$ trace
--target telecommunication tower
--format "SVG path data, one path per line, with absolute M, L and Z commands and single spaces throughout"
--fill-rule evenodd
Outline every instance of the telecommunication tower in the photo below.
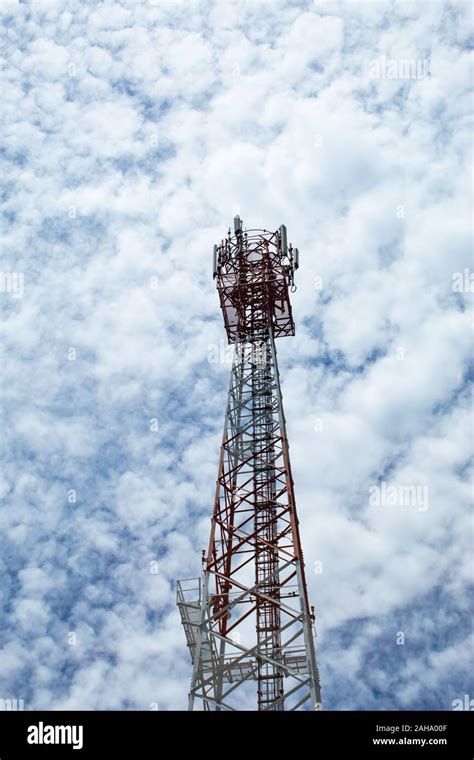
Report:
M 208 549 L 203 551 L 201 578 L 177 581 L 177 601 L 192 661 L 192 672 L 188 709 L 277 711 L 321 708 L 320 684 L 315 652 L 315 610 L 309 605 L 275 345 L 275 338 L 295 335 L 289 293 L 295 291 L 294 276 L 299 264 L 298 250 L 287 243 L 287 231 L 283 224 L 275 233 L 264 230 L 243 230 L 240 217 L 234 217 L 234 230 L 213 250 L 213 276 L 216 280 L 228 341 L 235 344 Z

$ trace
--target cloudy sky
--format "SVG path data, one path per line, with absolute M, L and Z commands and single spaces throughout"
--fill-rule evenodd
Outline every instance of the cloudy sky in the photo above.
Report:
M 310 596 L 316 607 L 322 691 L 325 709 L 452 709 L 454 700 L 474 692 L 469 614 L 472 583 L 472 537 L 469 520 L 471 432 L 470 256 L 470 12 L 468 3 L 304 0 L 142 1 L 2 0 L 2 231 L 0 260 L 2 456 L 0 523 L 1 565 L 0 697 L 23 699 L 26 709 L 185 709 L 191 666 L 175 605 L 175 580 L 199 574 L 201 550 L 207 543 L 229 368 L 224 331 L 211 271 L 212 249 L 239 211 L 246 226 L 275 229 L 283 222 L 302 259 L 293 304 L 297 335 L 277 342 Z

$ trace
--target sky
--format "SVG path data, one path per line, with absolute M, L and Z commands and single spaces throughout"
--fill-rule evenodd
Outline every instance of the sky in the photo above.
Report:
M 1 0 L 2 217 L 0 255 L 2 468 L 0 478 L 0 698 L 23 700 L 25 709 L 185 710 L 191 665 L 175 604 L 175 579 L 199 576 L 201 549 L 207 545 L 230 365 L 212 269 L 212 245 L 224 237 L 235 213 L 241 213 L 245 227 L 275 229 L 284 223 L 301 256 L 292 302 L 297 335 L 276 341 L 309 592 L 317 614 L 317 651 L 325 710 L 452 710 L 466 694 L 473 698 L 472 595 L 472 369 L 471 154 L 471 11 L 468 2 L 314 0 L 170 1 Z

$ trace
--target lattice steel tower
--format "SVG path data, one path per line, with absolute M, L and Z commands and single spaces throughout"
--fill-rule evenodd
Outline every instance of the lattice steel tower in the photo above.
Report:
M 287 244 L 287 233 L 283 224 L 277 231 L 255 230 L 243 231 L 240 217 L 234 218 L 234 232 L 214 248 L 213 268 L 229 343 L 235 344 L 212 520 L 209 547 L 203 554 L 202 578 L 177 582 L 177 599 L 193 665 L 188 709 L 229 710 L 259 709 L 273 711 L 322 707 L 314 644 L 314 609 L 309 607 L 274 338 L 295 335 L 289 292 L 294 290 L 294 274 L 298 266 L 298 250 Z

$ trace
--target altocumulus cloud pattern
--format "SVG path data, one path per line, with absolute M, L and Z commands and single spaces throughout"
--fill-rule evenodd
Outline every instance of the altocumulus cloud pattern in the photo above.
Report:
M 23 699 L 27 709 L 185 709 L 190 664 L 175 604 L 174 579 L 198 575 L 200 550 L 207 541 L 229 366 L 217 298 L 210 275 L 212 245 L 235 212 L 249 225 L 276 229 L 283 221 L 301 252 L 298 290 L 293 299 L 297 336 L 278 345 L 310 595 L 316 602 L 319 662 L 326 709 L 452 709 L 453 700 L 474 692 L 469 676 L 469 459 L 470 455 L 469 220 L 469 3 L 460 2 L 137 2 L 2 1 L 3 218 L 1 251 L 2 365 L 1 586 L 0 697 Z M 410 502 L 400 497 L 409 487 L 416 495 Z

